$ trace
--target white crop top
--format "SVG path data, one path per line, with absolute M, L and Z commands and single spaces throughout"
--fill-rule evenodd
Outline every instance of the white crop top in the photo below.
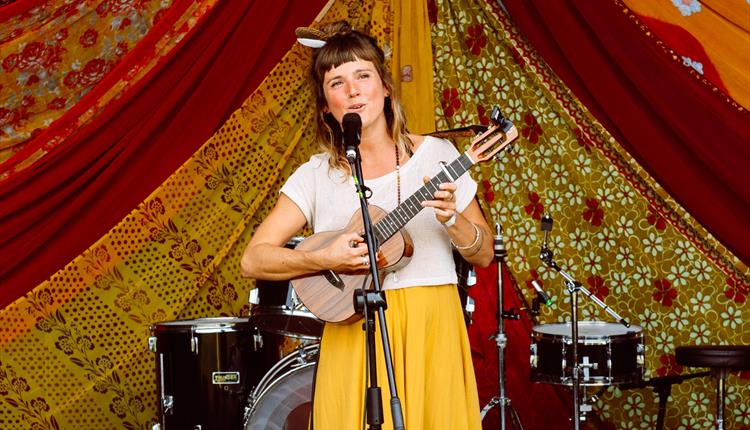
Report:
M 314 155 L 291 175 L 280 192 L 286 194 L 300 209 L 315 233 L 343 229 L 360 206 L 352 177 L 344 178 L 344 173 L 329 168 L 327 153 Z M 445 229 L 437 220 L 432 208 L 424 208 L 404 226 L 414 242 L 414 252 L 409 264 L 397 271 L 387 275 L 382 285 L 382 289 L 395 289 L 416 286 L 438 285 L 456 283 L 457 279 L 449 238 Z M 461 155 L 449 141 L 427 136 L 414 154 L 400 169 L 402 202 L 424 185 L 422 178 L 426 176 L 433 177 L 441 171 L 439 161 L 451 162 Z M 365 180 L 365 185 L 373 191 L 368 201 L 390 213 L 397 205 L 396 171 L 383 176 Z M 456 203 L 458 212 L 462 212 L 476 195 L 477 185 L 467 172 L 457 180 Z

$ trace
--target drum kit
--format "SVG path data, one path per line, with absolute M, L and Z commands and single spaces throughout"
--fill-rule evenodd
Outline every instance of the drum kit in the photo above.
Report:
M 304 309 L 271 304 L 255 307 L 261 311 L 247 318 L 233 317 L 216 317 L 158 323 L 153 327 L 154 336 L 150 338 L 150 347 L 156 354 L 157 390 L 159 397 L 160 429 L 225 429 L 229 428 L 260 429 L 286 429 L 307 428 L 312 392 L 313 370 L 318 357 L 319 340 L 322 333 L 322 323 Z M 272 289 L 276 286 L 258 286 L 259 290 Z M 293 332 L 294 327 L 304 327 L 303 331 Z
M 153 325 L 148 347 L 156 354 L 156 368 L 159 422 L 153 426 L 153 430 L 184 429 L 198 430 L 240 428 L 245 430 L 264 429 L 307 429 L 311 409 L 314 375 L 324 323 L 303 306 L 289 281 L 259 281 L 248 297 L 252 305 L 249 317 L 214 317 L 163 322 Z M 530 350 L 531 381 L 572 386 L 574 393 L 574 424 L 584 420 L 588 405 L 579 403 L 581 388 L 640 383 L 643 377 L 645 352 L 642 328 L 624 323 L 618 315 L 619 323 L 585 321 L 536 325 L 532 330 Z M 467 324 L 471 321 L 471 298 L 464 292 L 472 283 L 471 268 L 461 258 L 454 255 Z M 482 417 L 493 405 L 511 409 L 514 427 L 523 428 L 504 391 L 504 366 L 501 352 L 500 379 L 501 395 L 482 409 Z M 500 323 L 497 347 L 502 350 L 505 346 Z M 302 238 L 294 238 L 286 246 L 293 249 Z M 504 412 L 501 428 L 505 429 Z M 504 256 L 496 250 L 496 258 Z
M 317 318 L 300 303 L 288 281 L 258 281 L 257 287 L 251 291 L 249 298 L 252 305 L 249 317 L 215 317 L 163 322 L 152 326 L 153 336 L 149 338 L 149 347 L 156 355 L 156 371 L 159 417 L 160 422 L 152 427 L 159 430 L 178 429 L 204 430 L 213 429 L 307 429 L 311 405 L 314 370 L 318 358 L 319 344 L 323 329 L 323 322 Z M 293 248 L 300 239 L 295 238 L 286 245 Z
M 544 242 L 539 253 L 542 262 L 563 277 L 570 296 L 572 319 L 568 322 L 535 325 L 532 329 L 530 348 L 530 381 L 535 382 L 563 385 L 571 388 L 573 400 L 572 427 L 577 430 L 586 419 L 586 414 L 593 409 L 587 402 L 594 399 L 597 395 L 587 396 L 586 389 L 590 387 L 605 387 L 618 384 L 636 386 L 643 385 L 645 349 L 642 327 L 629 323 L 558 266 L 554 260 L 552 251 L 547 247 L 547 236 L 552 227 L 552 218 L 545 214 L 541 220 L 541 229 L 544 233 Z M 511 320 L 520 318 L 512 308 L 507 312 L 503 305 L 503 280 L 502 270 L 506 253 L 503 242 L 502 229 L 498 222 L 494 239 L 494 253 L 498 269 L 498 330 L 494 337 L 498 351 L 498 395 L 492 398 L 481 410 L 482 420 L 493 407 L 498 407 L 500 414 L 500 429 L 505 430 L 508 420 L 514 429 L 524 430 L 520 418 L 505 390 L 505 366 L 504 351 L 507 345 L 503 320 Z M 612 316 L 618 323 L 598 321 L 578 321 L 578 296 L 581 292 Z M 552 301 L 535 279 L 532 284 L 537 293 L 531 308 L 532 315 L 538 315 L 541 303 L 550 305 Z

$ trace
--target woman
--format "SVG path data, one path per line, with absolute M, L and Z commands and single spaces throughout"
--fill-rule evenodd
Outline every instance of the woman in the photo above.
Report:
M 317 119 L 318 137 L 325 151 L 299 167 L 282 188 L 276 206 L 256 230 L 242 257 L 242 275 L 259 279 L 282 280 L 329 269 L 341 273 L 368 269 L 367 248 L 362 237 L 354 233 L 342 234 L 323 249 L 308 251 L 287 249 L 283 245 L 308 223 L 315 232 L 341 230 L 360 206 L 341 142 L 341 120 L 346 113 L 358 113 L 362 121 L 360 151 L 365 185 L 373 191 L 368 202 L 389 212 L 440 171 L 439 161 L 451 162 L 460 155 L 448 141 L 407 133 L 403 111 L 385 67 L 384 55 L 374 39 L 341 21 L 321 30 L 325 45 L 314 50 L 310 72 L 319 115 Z M 405 225 L 415 245 L 410 264 L 386 276 L 382 284 L 387 300 L 386 317 L 398 390 L 407 429 L 480 429 L 479 407 L 468 339 L 456 288 L 456 276 L 451 247 L 453 245 L 470 264 L 487 267 L 493 256 L 490 230 L 474 197 L 478 185 L 466 174 L 452 183 L 441 184 L 433 199 L 422 203 L 425 208 Z M 316 377 L 312 426 L 316 429 L 354 429 L 363 425 L 366 380 L 365 337 L 361 324 L 328 324 L 324 328 Z M 377 333 L 378 383 L 387 384 L 381 341 Z M 392 427 L 387 385 L 382 387 L 386 429 Z

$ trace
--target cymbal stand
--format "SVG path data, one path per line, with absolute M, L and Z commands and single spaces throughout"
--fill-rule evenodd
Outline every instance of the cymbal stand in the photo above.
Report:
M 580 373 L 584 367 L 591 367 L 591 364 L 580 364 L 578 358 L 578 292 L 582 292 L 593 301 L 626 327 L 630 327 L 629 323 L 589 291 L 579 282 L 563 270 L 553 259 L 554 255 L 553 251 L 547 247 L 547 234 L 552 228 L 552 218 L 548 215 L 544 215 L 542 219 L 542 231 L 544 231 L 545 237 L 540 254 L 540 258 L 546 265 L 559 273 L 565 280 L 565 284 L 570 295 L 571 309 L 571 318 L 572 368 L 573 424 L 573 430 L 579 430 L 581 421 L 585 420 L 585 413 L 591 410 L 591 406 L 585 403 L 581 403 L 581 388 Z
M 489 402 L 481 411 L 481 418 L 483 419 L 487 412 L 494 406 L 498 406 L 500 413 L 500 430 L 506 430 L 507 413 L 510 412 L 510 416 L 513 428 L 523 430 L 521 422 L 516 410 L 512 406 L 510 398 L 506 397 L 505 382 L 505 350 L 507 339 L 504 330 L 504 319 L 510 319 L 519 320 L 519 315 L 512 309 L 506 313 L 503 306 L 503 273 L 504 257 L 508 254 L 503 243 L 502 232 L 502 228 L 499 223 L 496 223 L 496 234 L 494 238 L 494 253 L 497 266 L 497 279 L 498 289 L 497 308 L 498 332 L 490 339 L 494 338 L 498 349 L 498 379 L 499 395 L 492 398 Z

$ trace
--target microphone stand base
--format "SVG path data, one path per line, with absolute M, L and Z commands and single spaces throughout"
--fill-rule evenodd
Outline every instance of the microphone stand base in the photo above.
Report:
M 513 406 L 510 399 L 506 397 L 502 398 L 495 396 L 482 409 L 480 413 L 480 419 L 483 420 L 488 412 L 494 407 L 498 407 L 500 410 L 500 419 L 504 421 L 504 417 L 510 417 L 511 428 L 518 430 L 524 430 L 517 412 Z M 506 429 L 506 423 L 501 421 L 501 429 Z

